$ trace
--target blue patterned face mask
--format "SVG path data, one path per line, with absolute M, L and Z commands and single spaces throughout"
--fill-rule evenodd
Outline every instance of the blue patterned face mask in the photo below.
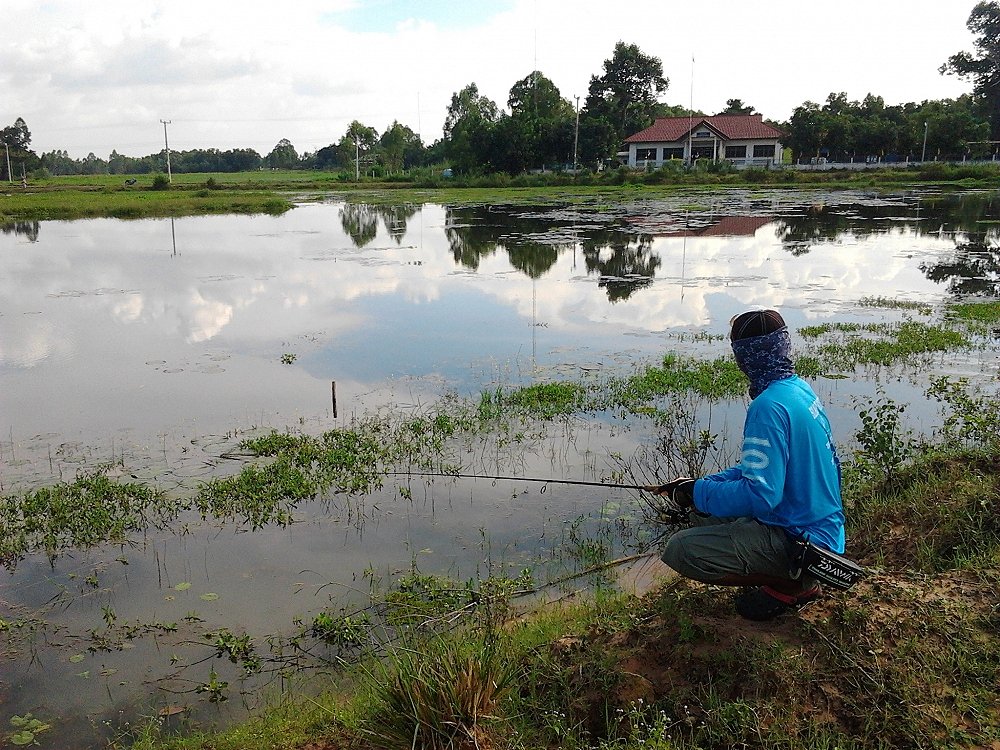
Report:
M 783 327 L 769 334 L 732 341 L 732 346 L 737 364 L 750 381 L 750 393 L 751 399 L 755 398 L 769 386 L 772 382 L 794 376 L 794 368 L 791 358 L 791 341 L 787 327 Z

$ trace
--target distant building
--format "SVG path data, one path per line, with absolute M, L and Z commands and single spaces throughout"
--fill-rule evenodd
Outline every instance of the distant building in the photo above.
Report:
M 739 166 L 757 166 L 768 167 L 781 161 L 783 132 L 764 121 L 761 114 L 657 118 L 653 125 L 625 139 L 628 163 L 632 167 L 661 166 L 672 159 L 678 159 L 688 163 L 696 159 L 727 160 Z

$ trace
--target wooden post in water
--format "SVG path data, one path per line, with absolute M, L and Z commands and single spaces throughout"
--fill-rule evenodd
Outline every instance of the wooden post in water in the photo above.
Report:
M 336 381 L 331 381 L 332 408 L 333 414 L 333 418 L 337 419 L 338 413 L 337 406 L 336 385 Z

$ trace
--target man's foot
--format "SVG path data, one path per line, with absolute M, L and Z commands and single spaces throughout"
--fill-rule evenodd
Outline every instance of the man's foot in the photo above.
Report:
M 737 613 L 747 619 L 757 621 L 768 621 L 788 612 L 794 611 L 819 597 L 823 591 L 818 584 L 811 588 L 794 595 L 785 594 L 767 586 L 763 586 L 746 589 L 736 596 L 735 605 Z

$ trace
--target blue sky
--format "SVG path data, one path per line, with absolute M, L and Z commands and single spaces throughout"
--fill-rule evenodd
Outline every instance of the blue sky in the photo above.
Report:
M 514 2 L 466 2 L 450 0 L 367 0 L 352 7 L 330 12 L 322 18 L 326 22 L 342 25 L 355 32 L 384 32 L 410 20 L 419 19 L 445 29 L 458 30 L 475 27 L 497 13 L 509 10 Z
M 296 0 L 282 4 L 257 0 L 3 0 L 5 29 L 16 29 L 0 48 L 0 127 L 24 117 L 38 153 L 62 148 L 78 159 L 91 152 L 105 159 L 112 150 L 139 157 L 163 149 L 162 119 L 170 120 L 170 148 L 252 148 L 265 155 L 285 137 L 302 153 L 337 142 L 354 119 L 383 132 L 396 120 L 419 132 L 428 144 L 439 137 L 451 96 L 470 83 L 503 108 L 512 85 L 536 68 L 554 82 L 566 100 L 585 99 L 590 76 L 598 74 L 620 40 L 660 59 L 670 85 L 663 102 L 719 112 L 728 98 L 740 98 L 772 120 L 785 120 L 806 100 L 821 102 L 833 91 L 857 101 L 874 92 L 891 104 L 959 96 L 971 85 L 937 71 L 950 54 L 974 48 L 965 24 L 975 0 L 840 0 L 835 5 L 797 0 L 719 0 L 709 5 L 669 0 L 504 0 L 500 2 L 432 0 Z

